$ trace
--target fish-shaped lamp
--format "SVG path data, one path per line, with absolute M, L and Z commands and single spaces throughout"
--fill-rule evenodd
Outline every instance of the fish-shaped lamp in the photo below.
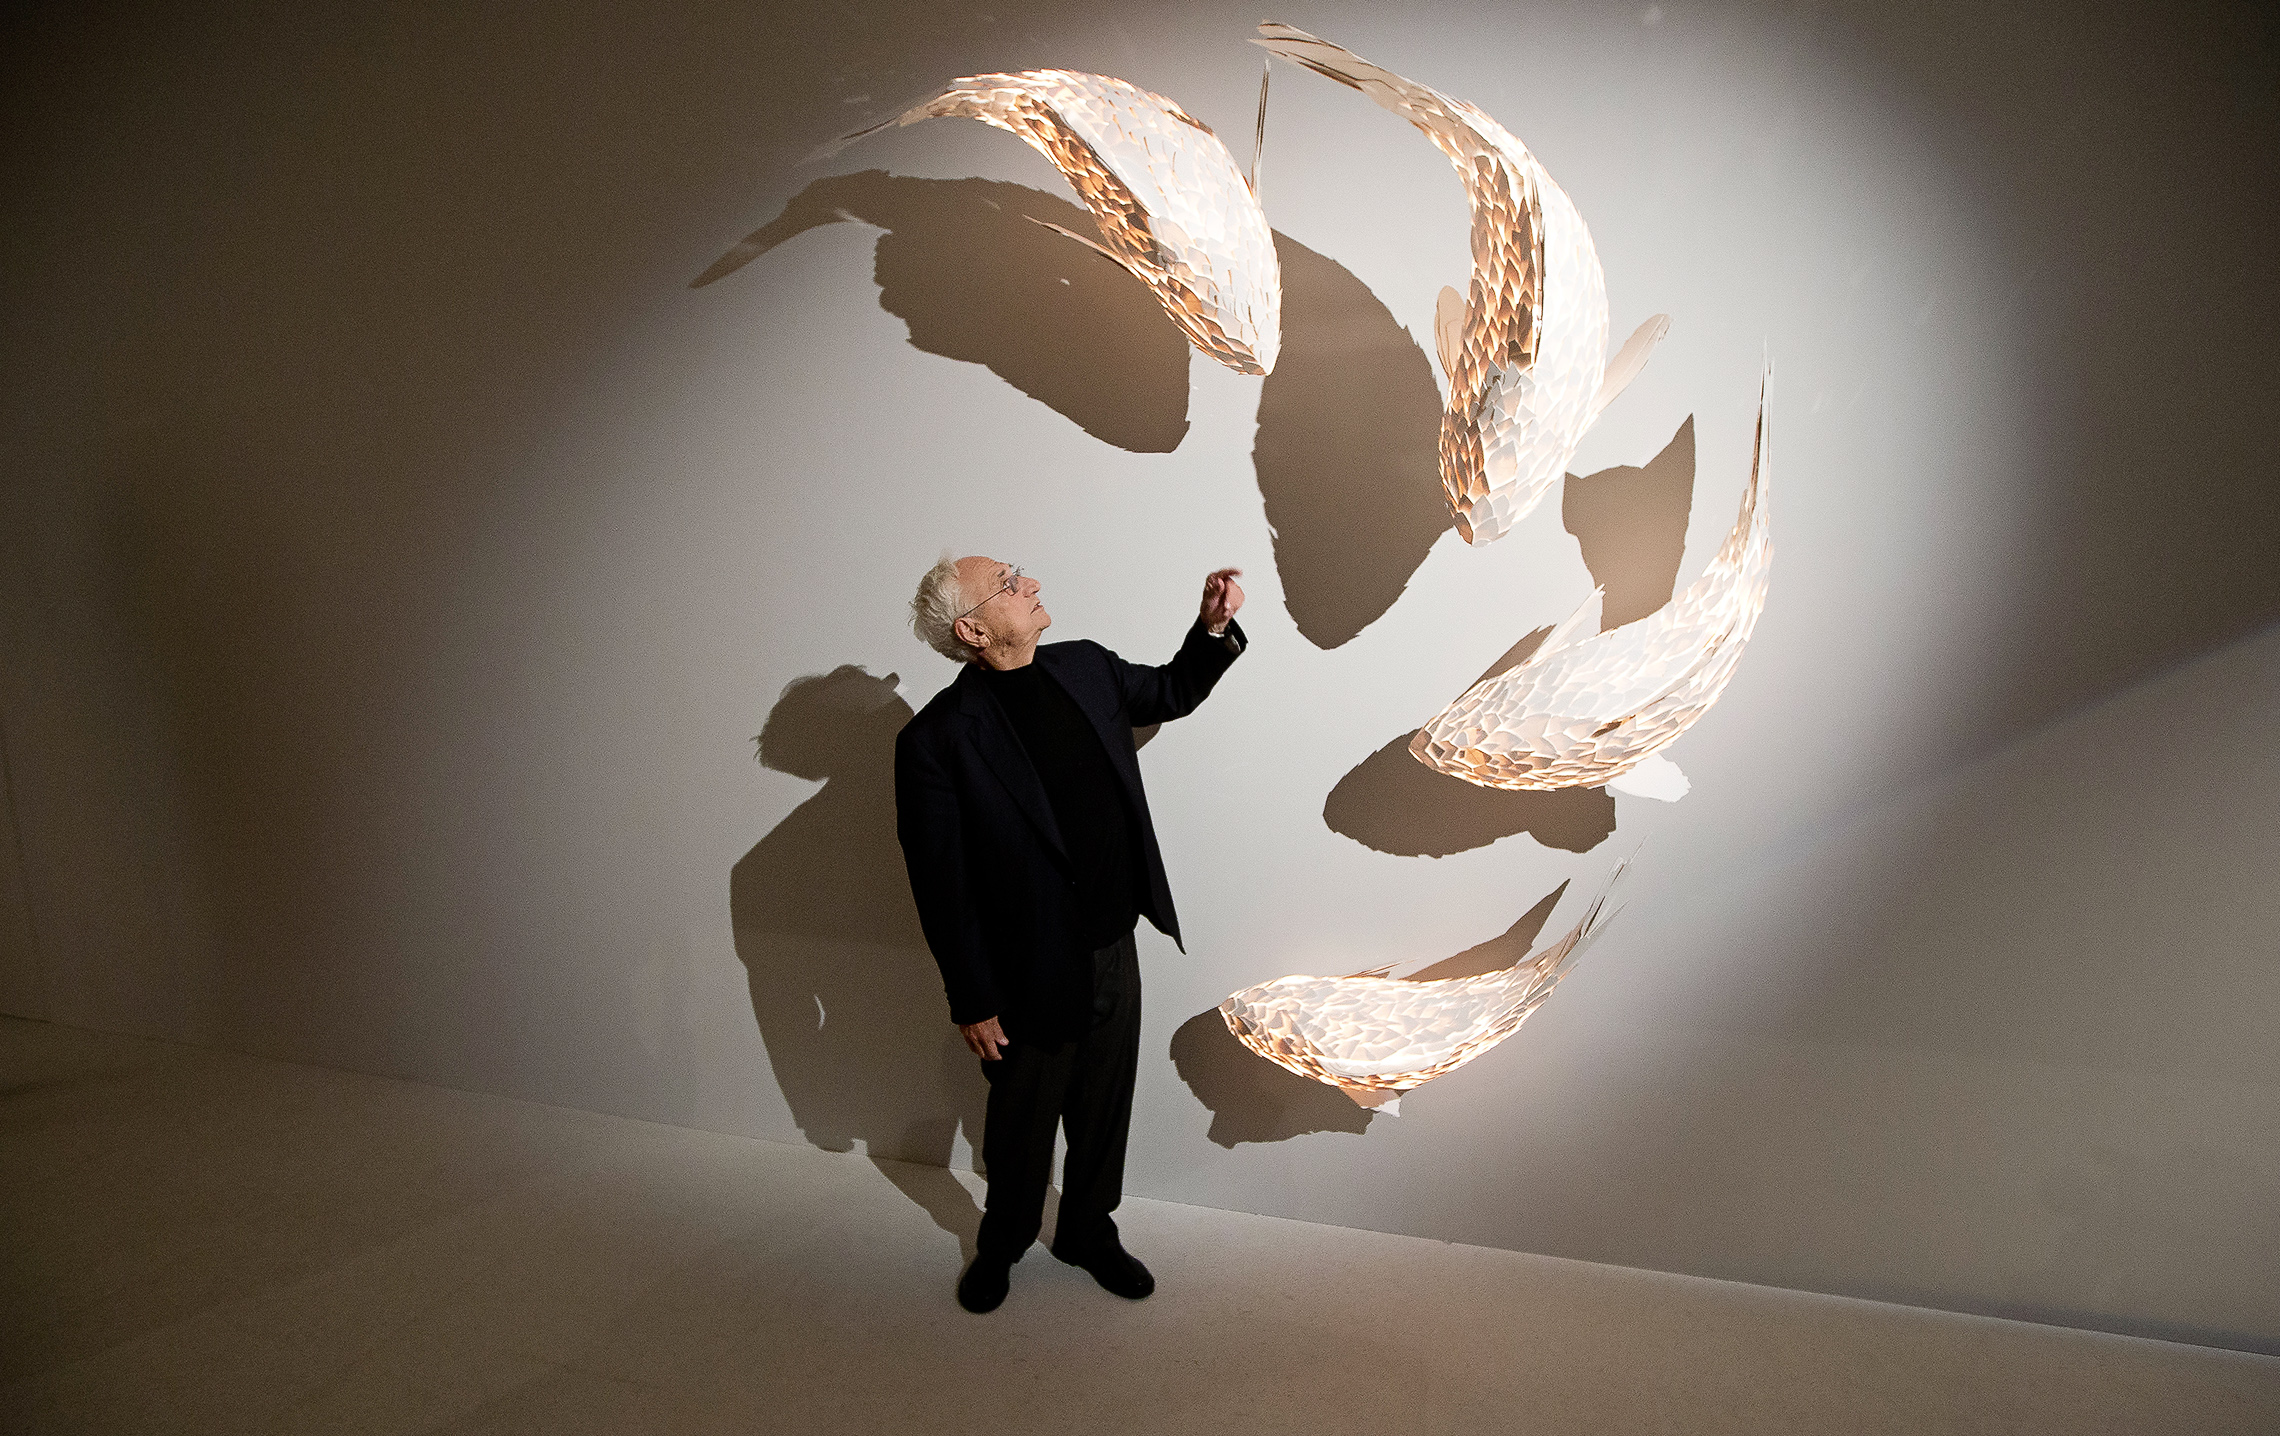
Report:
M 1542 951 L 1494 972 L 1440 980 L 1415 981 L 1383 975 L 1386 970 L 1340 977 L 1285 976 L 1238 991 L 1223 1001 L 1219 1010 L 1230 1032 L 1253 1052 L 1301 1076 L 1334 1086 L 1360 1105 L 1398 1115 L 1402 1095 L 1463 1065 L 1514 1033 L 1543 1002 L 1615 915 L 1606 903 L 1628 864 L 1625 860 L 1574 927 Z
M 1668 328 L 1668 315 L 1650 317 L 1610 363 L 1606 355 L 1608 313 L 1603 270 L 1587 227 L 1574 205 L 1520 140 L 1480 109 L 1377 66 L 1343 48 L 1288 25 L 1265 22 L 1254 44 L 1355 89 L 1417 126 L 1453 163 L 1464 181 L 1472 217 L 1470 294 L 1443 289 L 1436 315 L 1436 347 L 1450 386 L 1438 442 L 1441 479 L 1460 534 L 1470 544 L 1493 542 L 1528 515 L 1563 474 L 1584 432 L 1639 371 Z
M 891 125 L 949 116 L 969 117 L 1011 132 L 1044 154 L 1065 176 L 1094 214 L 1102 237 L 1098 243 L 1055 225 L 1047 226 L 1091 247 L 1141 279 L 1196 348 L 1238 373 L 1262 375 L 1272 372 L 1280 343 L 1281 283 L 1274 241 L 1253 187 L 1214 132 L 1172 101 L 1117 78 L 1065 69 L 979 75 L 955 80 L 941 93 L 889 121 L 846 137 L 842 144 Z
M 1597 594 L 1553 630 L 1524 661 L 1473 685 L 1413 737 L 1409 751 L 1431 769 L 1481 785 L 1507 789 L 1550 789 L 1599 785 L 1621 780 L 1686 731 L 1715 703 L 1729 683 L 1766 602 L 1773 548 L 1770 531 L 1769 370 L 1763 379 L 1751 474 L 1734 527 L 1701 577 L 1664 607 L 1642 619 L 1606 632 L 1579 637 Z

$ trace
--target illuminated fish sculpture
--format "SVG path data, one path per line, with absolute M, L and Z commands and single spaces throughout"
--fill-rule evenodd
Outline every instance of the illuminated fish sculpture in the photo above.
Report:
M 1556 942 L 1537 953 L 1498 971 L 1441 980 L 1417 981 L 1386 976 L 1386 969 L 1343 977 L 1285 976 L 1232 993 L 1218 1009 L 1230 1032 L 1255 1053 L 1296 1074 L 1337 1087 L 1359 1105 L 1397 1114 L 1401 1095 L 1457 1068 L 1517 1031 L 1528 1015 L 1538 1008 L 1615 915 L 1605 906 L 1627 863 L 1620 864 L 1580 921 Z
M 1486 112 L 1363 60 L 1348 50 L 1287 25 L 1266 21 L 1255 44 L 1348 86 L 1416 125 L 1459 169 L 1472 213 L 1470 298 L 1444 288 L 1436 313 L 1436 346 L 1450 386 L 1439 437 L 1440 473 L 1458 531 L 1469 544 L 1493 542 L 1526 516 L 1561 477 L 1584 432 L 1639 371 L 1668 329 L 1669 317 L 1657 314 L 1640 327 L 1610 364 L 1606 359 L 1608 315 L 1603 271 L 1587 228 L 1574 205 L 1524 145 Z
M 1773 547 L 1770 531 L 1769 370 L 1763 381 L 1752 468 L 1735 525 L 1702 576 L 1668 604 L 1643 619 L 1589 637 L 1578 637 L 1598 594 L 1556 627 L 1524 661 L 1473 686 L 1413 737 L 1409 751 L 1431 769 L 1484 786 L 1508 789 L 1550 789 L 1599 785 L 1621 780 L 1682 734 L 1716 702 L 1733 675 L 1766 601 Z M 1669 798 L 1685 790 L 1681 776 Z
M 1011 132 L 1044 154 L 1067 178 L 1099 222 L 1099 244 L 1053 224 L 1047 226 L 1094 249 L 1141 279 L 1196 348 L 1240 374 L 1270 374 L 1280 345 L 1281 284 L 1273 238 L 1253 186 L 1213 131 L 1168 99 L 1111 77 L 1062 69 L 963 77 L 895 119 L 845 137 L 843 144 L 888 126 L 962 115 Z

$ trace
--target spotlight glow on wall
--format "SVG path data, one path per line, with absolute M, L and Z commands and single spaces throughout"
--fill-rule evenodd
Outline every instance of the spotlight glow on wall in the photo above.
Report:
M 1670 322 L 1655 314 L 1608 361 L 1605 279 L 1590 233 L 1574 205 L 1525 145 L 1484 112 L 1292 27 L 1267 21 L 1254 44 L 1358 90 L 1416 125 L 1459 169 L 1472 215 L 1470 296 L 1442 289 L 1435 318 L 1436 349 L 1451 384 L 1437 442 L 1440 478 L 1466 542 L 1490 543 L 1527 516 L 1560 479 L 1586 430 L 1642 369 Z M 1767 368 L 1750 478 L 1734 528 L 1700 580 L 1654 614 L 1606 633 L 1579 636 L 1596 609 L 1596 593 L 1522 661 L 1475 684 L 1418 732 L 1409 749 L 1425 766 L 1485 787 L 1533 790 L 1602 785 L 1672 801 L 1688 790 L 1685 775 L 1657 754 L 1713 705 L 1730 680 L 1765 603 L 1771 562 Z M 1060 69 L 964 77 L 900 116 L 845 138 L 936 117 L 969 116 L 1016 135 L 1052 160 L 1097 217 L 1101 243 L 1049 224 L 1140 278 L 1195 346 L 1238 373 L 1270 373 L 1280 348 L 1281 272 L 1253 173 L 1247 178 L 1212 131 L 1169 100 L 1112 77 Z M 1284 976 L 1231 994 L 1218 1009 L 1230 1032 L 1252 1051 L 1299 1075 L 1337 1087 L 1360 1105 L 1397 1113 L 1400 1095 L 1455 1069 L 1517 1031 L 1604 928 L 1621 863 L 1579 922 L 1551 946 L 1495 972 L 1433 980 L 1394 979 L 1386 968 L 1342 977 Z M 1263 147 L 1266 89 L 1262 82 L 1257 142 Z

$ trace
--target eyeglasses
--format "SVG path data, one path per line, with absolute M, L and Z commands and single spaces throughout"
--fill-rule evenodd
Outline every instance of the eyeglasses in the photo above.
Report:
M 1004 580 L 1000 588 L 994 591 L 983 600 L 955 617 L 953 622 L 964 618 L 996 598 L 1006 593 L 1016 592 L 1023 573 L 1022 567 L 1014 566 Z

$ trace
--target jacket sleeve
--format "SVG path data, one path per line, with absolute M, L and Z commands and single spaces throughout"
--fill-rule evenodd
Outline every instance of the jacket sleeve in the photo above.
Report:
M 1158 667 L 1132 664 L 1109 652 L 1133 725 L 1163 723 L 1187 715 L 1208 696 L 1217 682 L 1248 644 L 1240 626 L 1231 620 L 1223 637 L 1211 637 L 1199 617 L 1186 633 L 1178 653 L 1168 664 Z
M 897 738 L 895 768 L 897 828 L 914 900 L 928 945 L 941 971 L 954 1023 L 967 1026 L 1001 1014 L 981 927 L 967 885 L 963 829 L 955 785 L 935 754 L 906 727 Z

